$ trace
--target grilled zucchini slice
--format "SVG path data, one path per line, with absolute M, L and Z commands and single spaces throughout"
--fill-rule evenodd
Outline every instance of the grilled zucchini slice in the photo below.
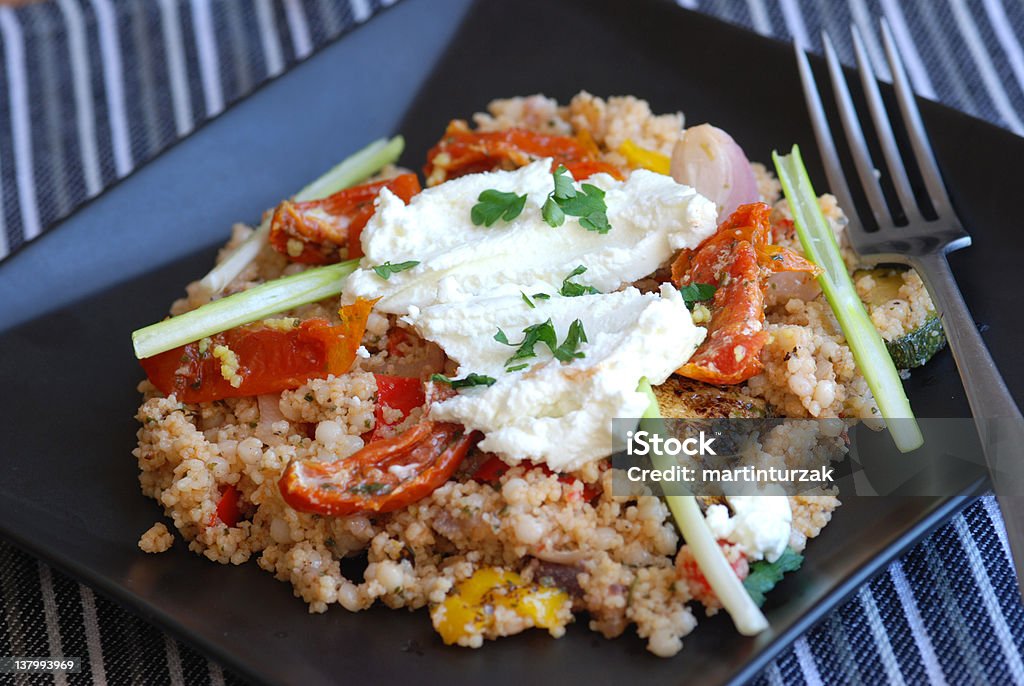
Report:
M 922 366 L 947 344 L 940 320 L 936 313 L 931 312 L 920 326 L 893 339 L 884 341 L 897 369 L 910 369 Z M 857 270 L 853 275 L 855 280 L 865 274 L 870 274 L 876 285 L 867 295 L 865 303 L 870 311 L 884 306 L 893 300 L 900 299 L 900 289 L 904 283 L 903 275 L 909 268 L 902 265 L 888 265 L 866 270 Z
M 763 400 L 745 395 L 735 386 L 717 386 L 673 375 L 664 383 L 653 388 L 663 416 L 667 418 L 692 418 L 705 419 L 728 418 L 764 418 L 769 416 L 767 404 Z
M 909 369 L 923 366 L 940 350 L 946 346 L 946 340 L 940 319 L 936 314 L 932 313 L 921 326 L 891 341 L 885 341 L 886 346 L 893 361 L 898 369 Z

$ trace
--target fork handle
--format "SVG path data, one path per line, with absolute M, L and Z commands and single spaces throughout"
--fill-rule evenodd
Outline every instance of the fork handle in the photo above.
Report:
M 952 274 L 945 254 L 934 253 L 910 260 L 924 281 L 941 316 L 943 328 L 962 380 L 980 438 L 986 461 L 1004 520 L 1018 578 L 1024 581 L 1024 419 L 982 339 Z

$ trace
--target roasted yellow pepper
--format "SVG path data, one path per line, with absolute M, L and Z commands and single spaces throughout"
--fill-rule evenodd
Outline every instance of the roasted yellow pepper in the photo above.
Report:
M 518 574 L 496 568 L 489 567 L 479 569 L 468 579 L 458 584 L 453 591 L 443 602 L 431 609 L 431 616 L 434 627 L 447 645 L 456 644 L 469 647 L 479 647 L 485 638 L 491 639 L 517 633 L 531 627 L 547 628 L 553 636 L 558 637 L 564 633 L 564 626 L 571 618 L 571 602 L 567 594 L 559 589 L 526 582 Z
M 670 158 L 664 154 L 638 146 L 628 138 L 620 145 L 618 152 L 626 158 L 630 166 L 642 168 L 665 175 L 670 175 Z

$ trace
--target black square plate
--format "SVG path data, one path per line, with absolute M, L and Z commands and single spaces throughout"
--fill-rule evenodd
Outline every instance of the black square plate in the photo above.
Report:
M 607 642 L 578 622 L 561 641 L 533 631 L 473 651 L 443 647 L 424 612 L 409 614 L 379 608 L 353 616 L 339 608 L 312 616 L 288 588 L 252 563 L 239 567 L 218 566 L 188 552 L 180 541 L 166 555 L 144 556 L 135 545 L 139 535 L 161 516 L 157 505 L 139 495 L 133 458 L 135 387 L 142 375 L 131 353 L 130 331 L 162 317 L 185 284 L 207 270 L 232 221 L 249 220 L 371 138 L 402 131 L 409 141 L 405 162 L 416 167 L 451 117 L 467 117 L 495 97 L 541 92 L 565 100 L 581 88 L 602 95 L 631 93 L 648 99 L 655 111 L 684 110 L 690 123 L 710 121 L 731 132 L 754 160 L 769 160 L 770 150 L 801 143 L 819 186 L 824 187 L 790 49 L 669 4 L 612 0 L 406 0 L 229 110 L 0 266 L 0 377 L 2 384 L 3 475 L 0 479 L 0 535 L 77 576 L 254 681 L 275 684 L 377 683 L 522 684 L 542 679 L 567 683 L 719 683 L 744 680 L 901 550 L 956 511 L 980 484 L 964 483 L 964 497 L 851 499 L 808 550 L 804 568 L 781 583 L 766 607 L 773 629 L 754 639 L 741 638 L 723 615 L 703 621 L 674 660 L 652 658 L 634 635 Z M 1024 235 L 1019 229 L 1019 160 L 1024 158 L 1024 141 L 1002 130 L 927 102 L 922 110 L 955 200 L 976 244 L 953 257 L 953 269 L 1011 388 L 1020 389 L 1024 374 L 1018 348 L 1024 332 L 1017 292 Z M 920 417 L 969 416 L 952 359 L 945 352 L 910 379 L 909 389 Z

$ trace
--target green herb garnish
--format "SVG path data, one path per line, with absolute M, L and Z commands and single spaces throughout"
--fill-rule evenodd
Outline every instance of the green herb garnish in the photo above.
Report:
M 517 348 L 516 352 L 505 361 L 506 371 L 510 372 L 524 369 L 529 364 L 513 364 L 523 360 L 536 358 L 535 346 L 540 342 L 548 347 L 556 359 L 565 362 L 585 357 L 584 353 L 577 350 L 580 344 L 588 341 L 582 322 L 578 318 L 570 326 L 565 340 L 560 346 L 557 342 L 557 334 L 551 319 L 542 323 L 531 325 L 523 330 L 524 338 L 520 343 L 511 343 L 503 330 L 499 328 L 493 339 L 505 345 Z
M 431 376 L 432 381 L 448 384 L 454 389 L 478 386 L 488 386 L 492 385 L 497 381 L 492 377 L 474 373 L 469 373 L 466 377 L 459 379 L 453 379 L 436 373 Z
M 499 218 L 505 221 L 511 221 L 520 215 L 525 205 L 526 195 L 517 195 L 511 192 L 504 192 L 493 189 L 489 189 L 480 193 L 477 204 L 471 208 L 471 219 L 474 225 L 492 226 Z
M 419 261 L 410 260 L 409 261 L 393 264 L 389 261 L 377 266 L 372 267 L 373 270 L 381 279 L 388 280 L 392 274 L 411 269 L 419 264 Z
M 532 297 L 536 300 L 546 300 L 550 299 L 550 295 L 545 293 L 540 292 L 542 293 L 535 293 Z
M 763 560 L 751 563 L 748 576 L 744 579 L 743 584 L 750 596 L 758 606 L 763 605 L 767 593 L 772 590 L 783 577 L 786 572 L 796 571 L 802 565 L 803 556 L 795 552 L 790 548 L 786 548 L 782 555 L 774 563 Z
M 536 307 L 535 303 L 525 293 L 521 291 L 522 299 L 531 309 L 535 309 Z
M 693 305 L 699 302 L 706 301 L 712 298 L 717 290 L 717 286 L 713 284 L 701 283 L 693 283 L 687 285 L 681 286 L 679 290 L 687 307 L 692 309 Z
M 576 318 L 570 325 L 565 341 L 557 348 L 552 351 L 553 355 L 562 362 L 568 362 L 573 359 L 584 358 L 584 353 L 577 350 L 580 344 L 588 341 L 582 322 Z
M 522 370 L 527 368 L 530 366 L 528 362 L 516 365 L 505 368 L 507 372 L 514 372 Z
M 573 184 L 573 180 L 566 167 L 560 165 L 553 173 L 554 188 L 542 207 L 542 215 L 546 223 L 553 227 L 562 226 L 566 215 L 577 217 L 581 226 L 588 230 L 604 234 L 612 229 L 607 217 L 607 206 L 604 199 L 606 192 L 591 184 L 582 184 L 580 190 L 576 190 Z
M 552 352 L 558 347 L 555 329 L 550 317 L 547 321 L 529 326 L 523 330 L 524 338 L 520 343 L 511 343 L 503 330 L 499 328 L 493 339 L 500 343 L 518 348 L 505 363 L 506 367 L 518 361 L 536 357 L 535 346 L 539 343 L 544 343 Z
M 559 292 L 562 296 L 569 297 L 575 297 L 590 294 L 600 294 L 600 291 L 591 286 L 585 286 L 571 281 L 574 277 L 582 274 L 588 270 L 585 266 L 579 265 L 563 280 L 561 288 Z

